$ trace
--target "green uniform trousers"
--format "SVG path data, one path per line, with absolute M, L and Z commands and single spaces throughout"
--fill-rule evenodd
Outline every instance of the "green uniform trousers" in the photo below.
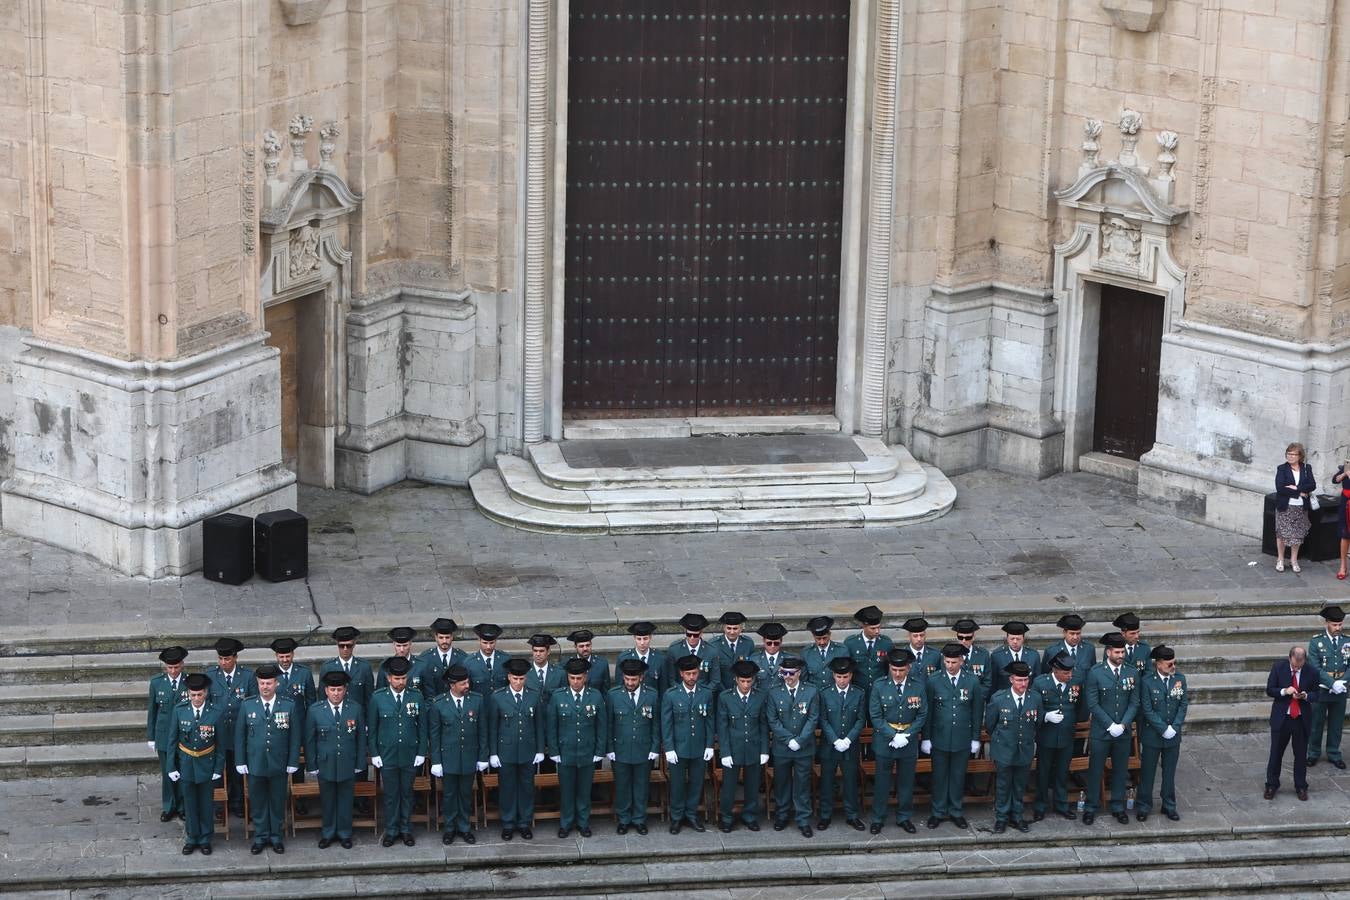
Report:
M 817 820 L 827 822 L 832 818 L 836 780 L 837 776 L 846 821 L 860 818 L 859 748 L 853 747 L 841 753 L 830 747 L 820 757 L 820 775 Z
M 1141 768 L 1139 790 L 1135 806 L 1136 812 L 1147 813 L 1152 810 L 1152 800 L 1154 784 L 1159 763 L 1162 769 L 1162 781 L 1160 795 L 1161 809 L 1165 812 L 1176 812 L 1175 777 L 1180 751 L 1180 744 L 1169 747 L 1141 745 Z
M 181 785 L 170 780 L 168 774 L 175 766 L 175 754 L 168 752 L 158 752 L 161 777 L 161 809 L 163 813 L 179 814 L 184 812 L 183 792 Z
M 1064 813 L 1069 812 L 1068 789 L 1069 768 L 1073 755 L 1073 745 L 1058 748 L 1043 746 L 1037 748 L 1037 769 L 1034 811 L 1042 814 L 1052 807 L 1055 812 Z
M 1342 760 L 1341 743 L 1344 720 L 1347 708 L 1347 695 L 1340 695 L 1331 702 L 1316 702 L 1312 704 L 1311 728 L 1307 753 L 1307 759 L 1309 763 L 1321 757 L 1323 748 L 1323 734 L 1325 729 L 1325 757 L 1332 761 Z
M 728 826 L 734 823 L 734 808 L 736 799 L 739 792 L 742 801 L 741 820 L 746 823 L 759 823 L 760 789 L 762 778 L 762 765 L 736 765 L 722 769 L 723 775 L 720 794 L 720 822 Z
M 206 847 L 210 847 L 214 826 L 213 781 L 186 783 L 180 780 L 185 814 L 185 844 Z
M 617 823 L 627 825 L 646 824 L 650 790 L 650 778 L 652 763 L 648 761 L 632 764 L 617 762 L 612 763 L 615 785 L 615 812 Z
M 561 764 L 557 766 L 561 799 L 560 828 L 578 828 L 589 827 L 591 808 L 591 794 L 595 769 L 593 763 L 588 762 L 582 765 Z
M 248 776 L 248 786 L 250 810 L 254 833 L 254 841 L 259 843 L 282 842 L 284 837 L 285 803 L 288 791 L 288 777 L 284 772 L 273 776 Z
M 804 755 L 790 758 L 775 758 L 773 762 L 775 821 L 781 823 L 793 817 L 800 828 L 810 824 L 812 811 L 811 786 L 812 758 Z
M 971 754 L 968 749 L 957 751 L 943 751 L 935 748 L 931 754 L 932 767 L 931 816 L 939 818 L 964 817 L 964 798 L 966 773 Z
M 530 761 L 522 764 L 504 763 L 499 772 L 499 811 L 503 830 L 532 827 L 534 810 L 535 790 L 534 779 L 535 767 Z
M 329 781 L 320 778 L 318 783 L 321 808 L 321 837 L 330 840 L 350 840 L 353 832 L 353 801 L 355 780 Z
M 475 775 L 471 774 L 445 774 L 442 779 L 442 802 L 441 807 L 444 832 L 451 834 L 459 833 L 468 834 L 473 830 L 471 823 L 472 805 L 472 788 Z
M 995 822 L 1016 822 L 1023 819 L 1024 797 L 1030 772 L 1030 766 L 998 765 L 996 769 L 995 792 Z
M 417 771 L 412 767 L 396 767 L 385 764 L 380 770 L 381 784 L 380 789 L 384 799 L 385 826 L 384 835 L 393 837 L 403 834 L 410 834 L 412 830 L 411 821 L 413 802 L 413 781 Z
M 1125 811 L 1125 794 L 1128 776 L 1128 763 L 1131 741 L 1128 729 L 1120 738 L 1104 739 L 1092 738 L 1090 742 L 1088 771 L 1084 812 L 1095 812 L 1101 808 L 1101 787 L 1107 759 L 1111 760 L 1112 770 L 1110 789 L 1110 809 L 1113 813 Z
M 670 817 L 672 822 L 688 821 L 693 822 L 697 817 L 702 795 L 706 764 L 702 758 L 689 758 L 679 757 L 677 763 L 668 767 Z
M 910 820 L 913 815 L 913 798 L 917 755 L 898 757 L 876 757 L 876 773 L 875 777 L 872 816 L 872 823 L 880 825 L 884 822 L 888 802 L 893 785 L 897 787 L 896 824 Z

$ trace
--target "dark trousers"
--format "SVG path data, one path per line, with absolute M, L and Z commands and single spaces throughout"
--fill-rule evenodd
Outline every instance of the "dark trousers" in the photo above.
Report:
M 1311 727 L 1307 756 L 1310 762 L 1322 756 L 1323 734 L 1325 729 L 1325 754 L 1328 759 L 1334 761 L 1342 760 L 1341 744 L 1344 721 L 1347 707 L 1347 695 L 1339 695 L 1330 702 L 1316 702 L 1312 704 Z
M 589 827 L 591 807 L 591 793 L 595 769 L 593 763 L 587 762 L 580 765 L 558 764 L 559 787 L 561 795 L 560 828 L 575 828 Z
M 995 822 L 1016 822 L 1023 819 L 1024 798 L 1031 766 L 998 765 L 996 770 L 995 789 Z
M 820 755 L 820 773 L 817 820 L 827 822 L 831 819 L 834 805 L 834 797 L 837 775 L 846 820 L 860 819 L 859 781 L 859 747 L 853 746 L 841 753 L 828 746 Z
M 451 834 L 458 833 L 469 834 L 473 830 L 471 822 L 472 808 L 472 787 L 475 776 L 472 772 L 467 774 L 456 774 L 446 773 L 442 779 L 442 805 L 443 831 Z
M 1118 738 L 1090 738 L 1089 763 L 1084 811 L 1094 813 L 1101 808 L 1102 799 L 1101 795 L 1102 783 L 1107 760 L 1111 761 L 1112 770 L 1110 788 L 1110 810 L 1114 813 L 1123 812 L 1125 808 L 1129 753 L 1131 748 L 1131 739 L 1127 725 L 1126 731 Z
M 738 791 L 738 778 L 742 805 L 740 819 L 746 823 L 755 823 L 759 822 L 760 788 L 762 777 L 762 765 L 736 765 L 722 770 L 723 774 L 720 797 L 720 821 L 728 826 L 734 822 L 734 807 Z
M 615 761 L 612 765 L 615 784 L 615 810 L 616 820 L 620 825 L 646 824 L 650 787 L 650 776 L 652 763 L 648 760 L 633 764 Z
M 226 751 L 226 762 L 224 776 L 227 792 L 228 810 L 232 813 L 242 816 L 243 804 L 243 776 L 237 773 L 235 768 L 236 764 L 234 751 Z
M 791 757 L 776 757 L 773 762 L 775 822 L 785 822 L 792 814 L 799 827 L 810 825 L 812 812 L 811 789 L 812 757 L 807 754 Z
M 1175 777 L 1180 751 L 1179 743 L 1168 747 L 1152 746 L 1145 744 L 1141 746 L 1141 769 L 1139 790 L 1135 807 L 1138 813 L 1146 813 L 1151 812 L 1153 789 L 1159 763 L 1162 768 L 1162 780 L 1160 796 L 1161 809 L 1165 812 L 1176 812 Z
M 341 781 L 328 781 L 320 778 L 318 783 L 321 806 L 321 837 L 328 839 L 348 840 L 352 837 L 353 827 L 353 801 L 355 780 L 351 778 Z
M 533 822 L 535 787 L 534 783 L 535 767 L 531 762 L 521 764 L 505 763 L 499 771 L 499 812 L 503 829 L 515 829 L 532 827 Z
M 185 815 L 185 845 L 210 846 L 214 827 L 214 806 L 212 796 L 215 782 L 210 780 L 189 783 L 179 780 L 182 791 Z
M 288 776 L 283 772 L 270 776 L 248 775 L 248 787 L 250 810 L 254 833 L 254 841 L 260 843 L 283 842 L 285 815 L 285 802 L 288 791 Z
M 677 764 L 668 766 L 670 813 L 672 822 L 679 822 L 683 820 L 694 821 L 697 817 L 703 786 L 706 764 L 702 758 L 689 758 L 679 757 Z
M 932 770 L 931 815 L 938 818 L 953 817 L 964 817 L 965 779 L 969 761 L 971 755 L 967 746 L 964 750 L 952 751 L 945 751 L 934 748 L 931 754 Z
M 872 824 L 881 824 L 884 820 L 893 784 L 897 791 L 896 823 L 908 821 L 913 817 L 913 800 L 917 755 L 899 756 L 878 756 L 876 758 L 876 770 L 872 808 Z
M 181 785 L 169 779 L 168 774 L 172 770 L 175 763 L 173 754 L 161 751 L 158 754 L 161 778 L 161 810 L 165 813 L 178 814 L 184 812 L 183 793 Z
M 1070 763 L 1073 757 L 1073 747 L 1071 743 L 1063 747 L 1050 747 L 1040 744 L 1037 749 L 1037 759 L 1036 792 L 1034 803 L 1034 812 L 1043 813 L 1049 808 L 1060 813 L 1069 812 L 1068 791 L 1068 780 Z
M 411 833 L 411 822 L 413 799 L 413 781 L 417 771 L 412 767 L 397 767 L 386 764 L 380 769 L 381 785 L 386 823 L 384 831 L 386 836 L 394 836 Z
M 1280 786 L 1281 769 L 1286 748 L 1292 743 L 1294 755 L 1294 783 L 1296 790 L 1307 790 L 1306 767 L 1309 730 L 1308 717 L 1302 715 L 1297 718 L 1286 717 L 1281 725 L 1272 728 L 1270 753 L 1266 773 L 1266 786 L 1275 789 Z

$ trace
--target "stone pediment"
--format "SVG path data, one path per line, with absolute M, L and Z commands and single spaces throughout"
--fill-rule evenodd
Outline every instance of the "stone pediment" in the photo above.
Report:
M 260 229 L 269 234 L 292 229 L 302 223 L 322 222 L 342 217 L 358 209 L 363 196 L 351 190 L 342 177 L 330 169 L 314 168 L 296 175 L 279 202 L 271 208 L 264 210 L 260 218 Z
M 1135 168 L 1116 162 L 1110 162 L 1082 172 L 1072 185 L 1055 193 L 1056 198 L 1063 206 L 1153 222 L 1159 225 L 1173 225 L 1188 213 L 1187 208 L 1174 206 L 1161 196 L 1150 179 Z

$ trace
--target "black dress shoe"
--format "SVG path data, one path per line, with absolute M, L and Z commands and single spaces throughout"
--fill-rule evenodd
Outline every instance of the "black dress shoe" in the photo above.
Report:
M 272 841 L 272 848 L 275 853 L 281 854 L 285 852 L 285 847 L 283 841 Z
M 1138 812 L 1136 815 L 1136 820 L 1139 822 L 1145 822 L 1148 818 L 1149 813 L 1145 812 Z
M 405 846 L 411 847 L 415 845 L 415 839 L 413 835 L 409 833 L 404 833 L 402 836 L 402 841 Z
M 588 827 L 583 827 L 579 829 L 581 837 L 588 838 L 592 836 L 592 830 Z
M 175 814 L 172 812 L 162 812 L 160 815 L 160 823 L 166 823 L 171 821 L 175 818 Z
M 254 855 L 261 854 L 265 848 L 265 843 L 255 842 L 250 846 L 250 853 Z
M 1331 760 L 1332 765 L 1339 770 L 1344 770 L 1348 767 L 1344 760 Z
M 565 838 L 569 836 L 570 832 L 570 828 L 559 827 L 557 834 L 558 838 Z
M 846 823 L 855 830 L 860 831 L 864 831 L 866 827 L 862 820 L 857 818 L 846 820 Z
M 1175 810 L 1165 811 L 1166 817 L 1171 821 L 1179 821 L 1181 817 Z
M 344 838 L 340 840 L 340 844 L 343 849 L 352 849 L 353 843 L 352 838 Z
M 882 823 L 872 823 L 868 830 L 870 834 L 875 835 L 879 834 L 882 830 L 883 826 Z
M 212 855 L 212 847 L 209 845 L 200 845 L 199 849 L 202 855 L 207 856 Z
M 634 827 L 638 834 L 644 836 L 648 834 L 648 827 L 644 824 L 639 824 Z
M 909 820 L 905 820 L 898 823 L 899 827 L 910 834 L 916 833 L 917 829 L 913 822 Z
M 1039 822 L 1043 820 L 1045 816 L 1044 811 L 1036 811 L 1033 815 L 1033 821 Z
M 382 847 L 388 848 L 393 846 L 395 840 L 394 836 L 386 835 L 382 837 L 381 842 Z
M 953 825 L 961 829 L 966 829 L 969 827 L 966 819 L 960 815 L 952 818 Z
M 776 831 L 782 831 L 786 829 L 787 825 L 787 821 L 781 821 L 775 820 L 773 824 L 773 829 Z
M 816 824 L 816 831 L 824 831 L 828 829 L 830 824 L 829 820 L 819 820 Z
M 1006 830 L 1006 824 L 1002 821 L 996 821 L 993 826 L 993 833 L 998 834 L 1004 833 Z
M 1308 758 L 1306 761 L 1306 765 L 1309 769 L 1313 767 L 1318 763 L 1318 758 Z
M 1308 801 L 1308 793 L 1307 788 L 1296 790 L 1296 794 L 1297 798 L 1301 801 Z
M 1020 833 L 1025 833 L 1029 832 L 1030 826 L 1025 820 L 1018 820 L 1011 823 L 1013 827 L 1017 829 Z
M 690 826 L 695 832 L 702 833 L 706 832 L 706 827 L 701 819 L 696 817 L 690 822 Z
M 1057 813 L 1063 818 L 1071 821 L 1077 819 L 1077 813 L 1071 809 Z
M 1092 825 L 1095 820 L 1095 813 L 1091 812 L 1085 812 L 1082 817 L 1082 821 L 1084 825 Z
M 472 844 L 476 844 L 476 835 L 471 829 L 470 831 L 462 832 L 461 835 L 464 843 L 472 845 Z
M 197 847 L 193 844 L 184 844 L 181 850 L 182 855 L 191 855 Z
M 452 845 L 455 837 L 455 832 L 447 831 L 442 833 L 442 843 L 445 845 Z
M 799 827 L 800 832 L 803 837 L 809 838 L 813 837 L 814 833 L 812 829 L 809 825 Z
M 719 822 L 718 829 L 723 833 L 731 833 L 733 829 L 733 824 L 725 822 Z
M 514 833 L 513 829 L 503 829 L 501 833 L 501 839 L 504 841 L 510 841 L 512 838 Z
M 533 837 L 533 833 L 531 828 L 529 826 L 518 829 L 520 836 L 525 840 L 531 840 Z
M 628 832 L 629 826 L 625 823 L 619 822 L 616 826 L 616 833 L 620 835 L 624 835 Z
M 332 844 L 332 838 L 323 837 L 318 840 L 318 845 L 319 849 L 326 849 Z
M 926 822 L 926 826 L 930 829 L 935 829 L 939 827 L 942 820 L 935 816 L 930 816 Z
M 1115 818 L 1119 824 L 1128 824 L 1129 819 L 1128 815 L 1123 810 L 1114 814 Z
M 1265 787 L 1263 795 L 1264 799 L 1269 800 L 1273 799 L 1275 797 L 1277 789 L 1272 787 Z
M 676 835 L 680 833 L 682 826 L 682 822 L 679 820 L 672 820 L 669 826 L 669 834 Z
M 746 824 L 747 829 L 752 832 L 756 832 L 760 831 L 760 826 L 758 822 L 750 822 Z

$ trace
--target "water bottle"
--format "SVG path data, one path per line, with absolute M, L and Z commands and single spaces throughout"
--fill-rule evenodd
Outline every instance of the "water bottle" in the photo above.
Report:
M 1136 790 L 1134 787 L 1130 787 L 1127 791 L 1126 809 L 1134 810 L 1135 802 Z
M 1085 791 L 1080 791 L 1077 803 L 1077 810 L 1080 814 L 1084 811 L 1086 800 Z

